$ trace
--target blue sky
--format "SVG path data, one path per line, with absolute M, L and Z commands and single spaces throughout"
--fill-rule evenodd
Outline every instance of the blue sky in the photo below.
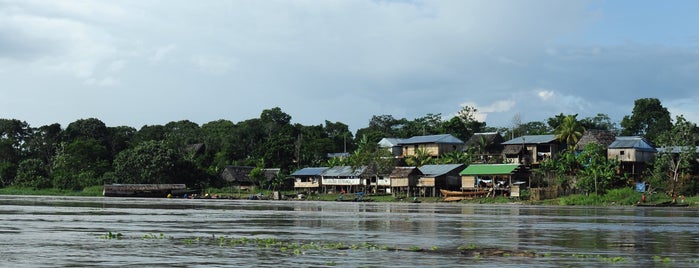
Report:
M 258 117 L 263 109 L 278 107 L 292 116 L 292 122 L 308 125 L 322 124 L 325 120 L 344 122 L 354 130 L 367 126 L 372 115 L 390 114 L 397 118 L 416 118 L 431 113 L 451 117 L 464 105 L 475 106 L 488 126 L 509 127 L 516 115 L 524 122 L 541 121 L 558 114 L 579 114 L 579 119 L 605 113 L 617 122 L 631 113 L 635 98 L 659 98 L 674 116 L 680 115 L 699 123 L 699 36 L 696 1 L 242 1 L 0 1 L 0 118 L 21 119 L 36 127 L 53 123 L 67 124 L 81 118 L 97 117 L 110 126 L 124 125 L 137 127 L 187 119 L 200 124 L 224 118 L 235 122 Z

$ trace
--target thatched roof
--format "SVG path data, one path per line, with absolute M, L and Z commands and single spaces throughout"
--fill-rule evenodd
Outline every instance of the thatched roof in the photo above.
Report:
M 251 183 L 249 176 L 250 172 L 254 169 L 254 167 L 248 166 L 226 166 L 221 174 L 221 178 L 226 181 L 230 182 L 247 183 Z
M 607 147 L 615 141 L 616 137 L 611 131 L 591 129 L 590 130 L 586 130 L 576 145 L 576 150 L 582 151 L 586 145 L 590 143 L 598 143 Z

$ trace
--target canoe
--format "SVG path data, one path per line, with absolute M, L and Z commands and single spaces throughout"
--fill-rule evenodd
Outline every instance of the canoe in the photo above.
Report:
M 664 202 L 655 204 L 637 203 L 636 206 L 639 207 L 687 207 L 690 205 L 687 203 L 678 203 L 670 201 L 666 201 L 668 202 Z
M 488 192 L 487 190 L 471 191 L 452 191 L 441 189 L 440 191 L 445 198 L 454 197 L 466 197 L 483 196 L 487 194 Z

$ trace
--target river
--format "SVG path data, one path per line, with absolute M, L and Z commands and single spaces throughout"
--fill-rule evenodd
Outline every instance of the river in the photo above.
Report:
M 509 205 L 472 205 L 445 203 L 376 203 L 293 201 L 156 199 L 84 197 L 22 196 L 0 196 L 0 260 L 10 267 L 226 267 L 426 267 L 482 266 L 489 267 L 694 267 L 699 266 L 699 210 L 694 208 L 580 207 Z

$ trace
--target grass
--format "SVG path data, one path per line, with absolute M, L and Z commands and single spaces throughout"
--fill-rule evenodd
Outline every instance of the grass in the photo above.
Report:
M 11 186 L 11 187 L 0 188 L 0 195 L 39 195 L 62 196 L 102 196 L 103 186 L 93 186 L 87 187 L 80 191 L 71 190 L 55 189 L 57 188 L 41 189 L 18 187 Z

